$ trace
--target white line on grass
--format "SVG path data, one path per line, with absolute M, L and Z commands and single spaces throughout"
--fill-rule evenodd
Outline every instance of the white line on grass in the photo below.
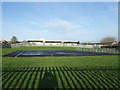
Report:
M 21 54 L 25 51 L 20 52 L 17 56 L 16 54 L 15 58 L 16 58 Z

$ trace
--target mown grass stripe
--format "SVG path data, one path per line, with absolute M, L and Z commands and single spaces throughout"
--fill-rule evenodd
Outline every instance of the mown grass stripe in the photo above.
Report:
M 32 84 L 36 82 L 34 82 L 36 79 L 36 73 L 38 72 L 38 68 L 37 67 L 33 68 L 37 71 L 35 72 L 33 72 L 32 76 L 30 81 L 29 88 L 33 88 L 35 87 L 31 85 L 34 85 Z
M 27 79 L 31 76 L 29 75 L 33 72 L 27 72 L 27 74 L 25 76 L 23 84 L 21 88 L 26 88 L 27 82 L 29 79 Z M 34 68 L 32 67 L 28 68 L 31 70 Z
M 39 81 L 42 69 L 42 67 L 38 67 L 37 75 L 36 78 L 34 86 L 34 88 L 38 88 Z M 40 70 L 41 70 L 41 71 L 40 72 Z
M 98 73 L 97 74 L 102 76 L 100 77 L 103 77 L 106 81 L 107 82 L 110 84 L 109 87 L 114 88 L 116 88 L 116 85 L 120 85 L 114 81 L 114 78 L 111 78 L 106 75 L 103 73 L 99 71 L 96 72 Z
M 79 71 L 74 71 L 74 72 L 77 76 L 82 82 L 84 84 L 80 84 L 84 86 L 81 87 L 85 88 L 89 88 L 89 86 L 87 84 L 86 80 L 83 75 L 81 75 L 77 72 Z M 69 67 L 72 69 L 74 68 Z M 81 72 L 81 71 L 80 70 L 80 72 Z
M 57 69 L 59 68 L 53 67 L 53 71 L 56 72 L 54 71 L 55 69 L 57 74 L 58 80 L 59 82 L 60 80 L 60 85 L 58 82 L 58 87 L 61 88 L 63 88 L 63 90 L 65 89 L 65 84 L 64 86 L 63 78 L 62 78 L 59 70 Z
M 19 80 L 22 74 L 22 72 L 14 72 L 17 73 L 17 76 L 13 76 L 14 78 L 13 80 L 11 80 L 11 82 L 10 82 L 9 86 L 7 88 L 11 87 L 10 88 L 14 88 L 14 85 L 18 83 L 18 80 Z M 25 69 L 25 67 L 20 69 Z M 14 81 L 14 82 L 13 82 Z
M 105 81 L 105 80 L 100 77 L 100 76 L 95 73 L 94 74 L 95 77 L 96 75 L 98 82 L 102 84 L 101 86 L 103 86 L 103 88 L 107 88 L 108 86 L 108 85 Z M 91 70 L 91 73 L 95 72 L 97 70 L 93 71 L 93 72 Z
M 67 75 L 70 79 L 72 83 L 73 87 L 73 88 L 77 88 L 77 87 L 73 78 L 70 73 L 68 69 L 65 67 L 62 68 L 65 70 L 66 70 L 66 73 Z M 67 70 L 68 70 L 68 71 L 67 71 Z
M 7 74 L 8 73 L 10 72 L 2 71 L 2 75 L 0 75 L 4 78 Z
M 56 72 L 52 70 L 54 69 L 51 67 L 49 67 L 49 71 L 52 75 L 52 83 L 53 81 L 52 85 L 53 83 L 52 88 L 54 89 L 58 89 L 58 80 L 56 76 Z
M 4 72 L 4 75 L 2 75 L 2 81 L 6 81 L 4 80 L 7 79 L 8 76 L 12 73 L 14 72 Z
M 54 67 L 52 67 L 50 68 L 54 71 L 52 71 L 54 76 L 55 77 L 57 81 L 56 82 L 57 84 L 56 89 L 61 88 L 62 88 L 62 86 L 58 75 L 57 71 L 55 71 Z
M 43 76 L 44 78 L 45 73 L 48 72 L 52 74 L 55 78 L 57 78 L 57 84 L 60 79 L 59 83 L 60 83 L 59 86 L 61 83 L 61 87 L 74 88 L 85 87 L 91 88 L 100 87 L 98 86 L 105 88 L 116 88 L 120 87 L 119 85 L 120 80 L 119 79 L 116 75 L 112 77 L 113 76 L 109 75 L 109 72 L 117 72 L 118 71 L 110 70 L 108 72 L 101 70 L 81 70 L 80 68 L 76 68 L 64 66 L 65 67 L 59 67 L 57 70 L 56 68 L 54 69 L 51 67 L 43 67 L 43 70 L 38 69 L 36 68 L 38 67 L 33 67 L 33 69 L 29 69 L 32 67 L 29 67 L 28 69 L 25 67 L 18 67 L 17 70 L 18 68 L 17 73 L 15 69 L 15 68 L 8 69 L 12 71 L 13 72 L 8 72 L 11 74 L 5 77 L 7 78 L 3 81 L 5 82 L 8 78 L 9 77 L 11 76 L 10 80 L 8 80 L 5 84 L 4 88 L 13 88 L 15 85 L 15 87 L 20 86 L 20 83 L 22 83 L 24 77 L 26 77 L 26 73 L 28 73 L 27 77 L 23 83 L 22 87 L 21 88 L 27 87 L 26 88 L 26 89 L 36 87 L 37 89 L 36 84 L 34 87 L 33 82 L 37 81 L 36 82 L 38 86 L 38 83 L 42 84 L 40 83 L 42 83 L 40 79 L 40 82 L 38 80 L 38 78 L 41 74 L 41 71 L 43 71 L 42 74 L 41 78 L 42 79 Z M 36 74 L 38 72 L 40 73 L 37 76 L 35 76 Z M 22 79 L 22 81 L 17 78 L 20 78 L 21 77 Z M 86 84 L 87 85 L 83 85 L 82 83 Z M 10 73 L 14 73 L 13 75 Z M 36 77 L 37 79 L 37 80 L 34 78 Z M 62 85 L 62 81 L 63 79 L 63 83 Z M 56 85 L 57 87 L 55 88 L 58 88 L 58 86 Z M 59 76 L 60 76 L 62 77 L 60 78 Z M 96 80 L 96 82 L 93 81 Z M 71 87 L 69 86 L 70 84 L 71 86 Z M 78 84 L 80 83 L 81 85 Z M 92 86 L 89 85 L 91 84 Z M 60 75 L 59 74 L 60 71 Z M 117 73 L 113 73 L 115 74 Z M 119 82 L 117 82 L 118 80 Z M 56 76 L 57 74 L 57 77 Z M 12 82 L 13 81 L 15 82 Z M 30 83 L 27 83 L 28 82 Z M 32 86 L 33 84 L 33 87 Z
M 95 84 L 97 87 L 98 88 L 104 88 L 102 84 L 98 78 L 99 77 L 97 77 L 91 72 L 95 72 L 93 71 L 87 71 L 87 73 L 86 73 L 91 79 Z
M 94 75 L 98 77 L 100 80 L 100 81 L 104 87 L 104 88 L 108 88 L 110 84 L 104 80 L 104 79 L 100 74 L 99 76 L 97 72 L 95 72 Z M 91 73 L 93 73 L 92 71 Z
M 3 82 L 8 76 L 9 75 L 11 75 L 9 74 L 14 72 L 8 72 L 4 70 L 4 75 L 2 75 Z M 16 70 L 20 69 L 20 67 L 17 67 Z M 11 70 L 10 68 L 9 70 Z M 6 69 L 7 69 L 7 68 L 6 67 Z M 13 69 L 13 71 L 14 71 L 14 70 Z M 3 71 L 2 70 L 2 72 L 3 72 Z
M 84 71 L 80 71 L 82 72 L 78 71 L 79 74 L 80 72 L 81 76 L 82 74 L 89 87 L 90 88 L 94 88 L 93 84 L 92 83 L 91 79 L 89 79 Z
M 101 75 L 100 76 L 102 77 L 100 77 L 108 87 L 109 88 L 115 88 L 114 84 L 112 83 L 111 82 L 111 81 L 103 77 L 105 76 Z
M 36 67 L 36 70 L 38 71 L 35 72 L 33 82 L 31 86 L 33 88 L 35 88 L 35 86 L 37 79 L 38 72 L 40 68 L 41 67 Z
M 70 83 L 70 81 L 67 77 L 67 76 L 64 71 L 61 71 L 61 72 L 63 75 L 66 81 L 66 85 L 67 84 L 69 88 L 73 88 L 72 87 Z M 63 68 L 59 67 L 60 70 L 63 70 L 61 69 Z
M 35 72 L 30 72 L 29 79 L 28 77 L 27 83 L 25 89 L 28 89 L 31 81 L 32 79 L 33 73 Z M 37 67 L 33 67 L 33 70 L 37 69 L 35 68 Z
M 81 84 L 78 79 L 74 74 L 75 71 L 73 71 L 69 70 L 70 68 L 66 66 L 67 70 L 68 69 L 70 74 L 73 79 L 76 86 L 76 88 L 83 88 Z
M 102 74 L 104 74 L 110 77 L 114 77 L 112 78 L 117 79 L 119 78 L 119 73 L 120 75 L 119 70 L 108 71 L 107 69 L 107 71 Z
M 21 84 L 20 82 L 19 88 L 25 88 L 25 85 L 26 79 L 28 76 L 29 72 L 24 72 L 24 75 L 22 79 L 21 80 Z M 29 67 L 28 70 L 32 70 L 33 67 Z
M 88 81 L 87 79 L 83 73 L 81 72 L 83 71 L 76 71 L 78 74 L 84 82 L 87 87 L 87 88 L 91 88 L 90 85 L 89 79 Z M 83 77 L 81 77 L 81 76 L 82 76 Z
M 14 88 L 18 88 L 19 85 L 24 74 L 24 72 L 19 72 L 22 74 L 19 74 L 19 76 L 16 81 L 14 85 L 13 84 L 13 88 L 16 87 Z M 30 67 L 25 67 L 22 69 L 28 69 Z
M 40 86 L 41 82 L 42 76 L 44 68 L 42 66 L 41 70 L 38 83 L 38 87 L 36 88 L 40 88 L 41 84 Z
M 11 88 L 12 85 L 14 80 L 15 80 L 16 77 L 18 77 L 19 73 L 18 71 L 17 73 L 13 73 L 15 74 L 8 80 L 6 84 L 6 88 Z
M 56 69 L 58 73 L 60 79 L 63 87 L 63 89 L 68 88 L 66 81 L 66 79 L 64 77 L 63 73 L 60 71 L 58 70 L 60 70 L 57 66 Z
M 15 88 L 13 87 L 15 83 L 15 82 L 18 83 L 16 81 L 18 77 L 19 77 L 19 76 L 21 72 L 13 72 L 17 75 L 12 75 L 14 76 L 10 77 L 14 79 L 9 80 L 9 82 L 7 86 L 7 88 Z M 24 68 L 22 67 L 21 67 L 20 70 Z
M 39 83 L 40 83 L 39 89 L 40 88 L 49 88 L 47 87 L 51 85 L 48 84 L 51 84 L 49 79 L 51 79 L 49 72 L 48 73 L 49 68 L 48 67 L 44 67 L 46 68 L 42 68 L 44 69 L 43 72 L 42 77 Z
M 111 79 L 113 82 L 114 80 L 118 82 L 120 82 L 119 77 L 118 75 L 116 76 L 116 74 L 119 74 L 111 71 L 112 72 L 112 75 L 110 75 L 110 72 L 107 72 L 108 73 L 105 72 L 101 74 L 104 74 L 107 78 Z M 110 77 L 112 77 L 110 78 Z M 101 73 L 101 72 L 100 72 Z M 112 78 L 112 79 L 111 78 Z
M 7 75 L 9 76 L 6 76 L 6 78 L 4 78 L 2 83 L 2 87 L 5 88 L 6 84 L 9 80 L 14 74 L 14 72 L 11 73 Z M 16 69 L 18 69 L 22 68 L 20 67 L 18 68 Z
M 98 82 L 97 84 L 94 78 L 96 77 L 90 74 L 92 73 L 87 73 L 90 71 L 86 71 L 84 72 L 83 70 L 83 73 L 87 76 L 85 77 L 89 77 L 88 78 L 92 83 L 90 84 L 94 87 L 92 88 L 98 88 L 99 87 Z M 92 72 L 91 70 L 90 72 Z
M 79 85 L 79 88 L 82 88 L 87 87 L 86 82 L 84 85 L 84 80 L 81 79 L 81 75 L 80 77 L 78 73 L 76 72 L 78 71 L 71 71 L 73 70 L 70 71 L 74 77 L 77 81 Z
M 22 73 L 20 77 L 19 79 L 18 77 L 18 83 L 16 80 L 16 85 L 13 85 L 17 88 L 19 88 L 20 85 L 23 81 L 23 79 L 25 75 L 25 73 L 28 73 L 26 72 L 19 72 Z M 25 71 L 27 69 L 29 69 L 29 67 L 25 67 Z
M 107 85 L 105 84 L 104 83 L 102 79 L 101 80 L 100 76 L 99 76 L 94 72 L 90 72 L 93 73 L 96 78 L 96 80 L 100 83 L 103 88 L 107 88 Z

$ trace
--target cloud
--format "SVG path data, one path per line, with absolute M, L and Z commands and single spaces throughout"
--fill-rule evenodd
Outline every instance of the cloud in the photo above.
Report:
M 43 28 L 49 30 L 69 30 L 79 28 L 81 26 L 73 24 L 72 22 L 60 19 L 50 19 L 52 20 L 48 20 L 45 24 L 44 22 Z

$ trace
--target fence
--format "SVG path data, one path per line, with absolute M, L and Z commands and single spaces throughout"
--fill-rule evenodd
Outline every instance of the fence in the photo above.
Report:
M 11 44 L 11 47 L 14 48 L 25 46 L 34 46 L 32 44 L 28 43 L 19 43 L 15 44 Z
M 94 52 L 105 52 L 110 53 L 108 52 L 113 53 L 118 53 L 118 50 L 115 48 L 86 48 L 76 47 L 76 50 L 81 51 Z
M 7 43 L 0 43 L 0 48 L 11 48 L 11 44 Z
M 118 50 L 115 48 L 100 48 L 97 46 L 98 47 L 93 46 L 89 46 L 89 47 L 85 45 L 82 46 L 82 47 L 78 45 L 79 46 L 72 46 L 70 47 L 75 47 L 76 50 L 81 51 L 94 52 L 105 52 L 110 53 L 108 52 L 113 53 L 118 53 Z M 4 48 L 11 48 L 9 47 L 14 48 L 25 46 L 37 46 L 39 45 L 34 45 L 30 43 L 19 43 L 17 44 L 10 44 L 12 45 L 8 44 L 4 44 L 4 46 L 3 44 Z M 45 46 L 44 44 L 43 46 Z M 65 45 L 64 47 L 66 47 Z

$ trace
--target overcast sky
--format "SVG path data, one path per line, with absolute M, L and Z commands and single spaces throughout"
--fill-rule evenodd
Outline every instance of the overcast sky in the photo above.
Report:
M 118 38 L 118 3 L 116 2 L 65 2 L 44 2 L 46 3 L 40 2 L 35 2 L 37 3 L 31 2 L 15 2 L 17 3 L 11 2 L 3 2 L 2 7 L 2 12 L 3 36 L 3 40 L 10 40 L 12 36 L 16 36 L 19 40 L 38 40 L 41 38 L 45 38 L 45 40 L 52 40 L 71 41 L 82 41 L 80 42 L 90 41 L 94 42 L 95 41 L 99 41 L 103 38 L 109 36 Z

